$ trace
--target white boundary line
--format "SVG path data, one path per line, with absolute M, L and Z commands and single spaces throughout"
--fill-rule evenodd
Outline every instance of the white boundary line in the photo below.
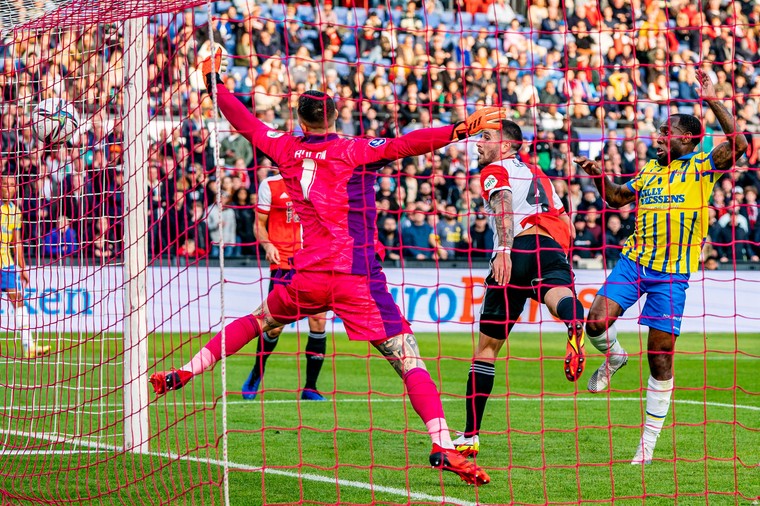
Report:
M 263 468 L 240 463 L 158 452 L 147 452 L 148 455 L 174 460 L 181 460 L 215 465 L 244 471 L 259 472 L 322 483 L 327 483 L 397 496 L 415 500 L 452 504 L 459 506 L 476 506 L 473 502 L 446 496 L 435 496 L 403 489 L 350 480 L 336 479 L 332 477 L 308 473 L 299 473 L 271 468 Z M 0 451 L 0 455 L 7 456 L 29 457 L 43 455 L 66 455 L 74 453 L 123 452 L 121 448 L 94 442 L 85 441 L 42 433 L 33 433 L 11 430 L 6 431 L 0 430 L 2 434 L 34 438 L 57 443 L 88 448 L 90 450 L 14 450 Z M 642 402 L 640 397 L 509 397 L 509 401 L 526 402 Z M 683 399 L 674 401 L 677 404 L 695 405 L 755 411 L 760 411 L 760 406 L 699 401 Z M 405 401 L 405 396 L 395 398 L 363 399 L 333 399 L 326 403 L 388 403 Z M 293 404 L 307 401 L 280 399 L 281 400 L 264 401 L 263 404 Z M 229 405 L 257 404 L 253 401 L 228 401 Z M 443 402 L 461 402 L 463 399 L 443 398 Z M 496 397 L 493 401 L 506 399 L 506 397 Z M 214 406 L 207 403 L 206 407 Z
M 542 398 L 538 397 L 509 396 L 510 402 L 624 402 L 641 402 L 644 398 L 632 397 L 609 397 L 604 396 L 586 397 L 560 397 L 550 396 Z M 707 401 L 700 401 L 688 399 L 674 399 L 673 404 L 682 404 L 754 411 L 760 411 L 760 405 L 756 406 L 741 404 L 732 404 Z M 318 402 L 315 404 L 348 403 L 391 403 L 400 402 L 406 398 L 398 394 L 393 397 L 378 396 L 377 398 L 352 398 L 328 399 L 323 402 Z M 303 403 L 310 404 L 315 402 L 295 399 L 275 399 L 263 401 L 263 404 L 292 404 Z M 262 401 L 233 400 L 226 403 L 229 405 L 259 405 Z M 17 406 L 0 406 L 0 411 L 29 410 L 30 406 L 24 405 Z M 211 408 L 219 402 L 190 403 L 189 406 Z M 443 397 L 441 402 L 462 402 L 464 398 Z M 493 396 L 488 402 L 502 402 L 507 398 L 503 396 Z M 150 407 L 162 407 L 175 404 L 168 402 L 164 404 L 153 403 Z M 41 411 L 50 411 L 54 409 L 40 406 L 30 409 Z M 108 410 L 108 412 L 121 412 L 121 410 Z M 55 408 L 59 412 L 63 408 Z M 238 396 L 232 392 L 231 396 Z M 89 413 L 96 414 L 96 410 Z M 0 433 L 4 433 L 1 429 Z
M 351 480 L 337 479 L 332 477 L 308 473 L 299 473 L 273 468 L 263 468 L 251 465 L 213 459 L 206 459 L 190 456 L 181 456 L 173 453 L 153 452 L 146 452 L 141 454 L 179 461 L 185 461 L 209 464 L 232 469 L 276 475 L 316 482 L 332 484 L 403 497 L 408 499 L 460 506 L 477 506 L 477 503 L 448 496 L 436 496 L 404 489 L 373 484 Z M 89 451 L 75 450 L 70 451 L 60 450 L 56 451 L 34 450 L 12 450 L 0 452 L 1 456 L 32 456 L 58 454 L 108 452 L 126 453 L 123 449 L 116 446 L 84 441 L 72 441 L 62 437 L 53 437 L 49 434 L 10 430 L 0 432 L 9 435 L 35 438 L 61 444 L 68 444 L 89 448 Z
M 634 397 L 608 397 L 604 396 L 588 397 L 557 397 L 551 396 L 542 398 L 536 397 L 509 396 L 510 402 L 619 402 L 641 402 L 644 398 Z M 687 399 L 676 399 L 672 402 L 677 405 L 682 404 L 717 407 L 743 410 L 760 411 L 760 405 L 756 406 L 739 404 L 732 404 L 707 401 L 699 401 Z M 406 398 L 400 396 L 391 398 L 365 398 L 329 399 L 315 404 L 346 403 L 389 403 L 402 401 Z M 314 403 L 314 401 L 304 401 L 296 399 L 263 400 L 263 404 L 277 404 Z M 258 401 L 236 400 L 227 402 L 228 405 L 256 405 Z M 441 402 L 464 402 L 464 398 L 443 397 Z M 507 397 L 501 396 L 489 398 L 489 402 L 495 402 L 504 401 Z M 204 403 L 204 407 L 213 407 L 213 403 Z

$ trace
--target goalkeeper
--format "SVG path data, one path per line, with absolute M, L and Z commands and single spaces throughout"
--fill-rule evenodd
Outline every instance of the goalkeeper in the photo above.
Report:
M 595 178 L 595 183 L 609 205 L 616 208 L 638 201 L 635 233 L 627 239 L 619 261 L 596 296 L 589 313 L 586 328 L 589 341 L 601 352 L 607 354 L 606 360 L 590 378 L 588 388 L 592 393 L 607 389 L 611 376 L 628 362 L 626 353 L 616 338 L 615 321 L 646 292 L 647 298 L 638 322 L 649 327 L 648 352 L 650 375 L 647 386 L 645 427 L 632 464 L 646 464 L 652 461 L 653 452 L 670 405 L 673 386 L 673 354 L 676 340 L 679 335 L 690 273 L 698 270 L 701 250 L 708 228 L 707 208 L 714 184 L 722 171 L 730 170 L 747 149 L 745 135 L 735 135 L 734 118 L 716 95 L 711 79 L 703 71 L 697 71 L 702 96 L 717 118 L 728 139 L 708 153 L 695 151 L 703 135 L 701 122 L 696 116 L 675 113 L 661 126 L 656 140 L 657 158 L 649 161 L 633 179 L 624 185 L 616 185 L 605 175 L 600 164 L 579 156 L 574 160 L 584 170 Z
M 378 170 L 394 160 L 421 155 L 499 124 L 505 113 L 497 108 L 482 108 L 466 121 L 453 126 L 422 129 L 394 139 L 341 139 L 334 130 L 337 114 L 333 100 L 321 91 L 307 91 L 298 98 L 298 119 L 305 136 L 297 137 L 271 129 L 253 115 L 218 81 L 215 90 L 211 85 L 211 76 L 220 70 L 222 57 L 220 51 L 202 64 L 210 94 L 216 94 L 220 109 L 236 130 L 277 163 L 303 228 L 304 246 L 294 256 L 295 271 L 288 285 L 277 285 L 254 313 L 236 320 L 225 328 L 226 355 L 232 355 L 261 334 L 308 316 L 332 309 L 344 322 L 349 339 L 371 342 L 402 378 L 413 408 L 425 424 L 433 443 L 429 461 L 433 467 L 455 473 L 469 484 L 484 484 L 491 481 L 486 472 L 456 451 L 450 436 L 439 393 L 422 360 L 416 339 L 388 290 L 386 279 L 375 256 L 374 243 L 377 235 L 374 190 Z M 150 381 L 157 394 L 179 389 L 221 359 L 222 333 L 210 340 L 182 370 L 155 373 Z
M 15 318 L 15 329 L 20 335 L 23 351 L 23 357 L 28 358 L 35 358 L 49 354 L 50 346 L 38 346 L 32 337 L 30 327 L 30 318 L 24 303 L 23 287 L 30 283 L 23 252 L 22 235 L 22 223 L 20 211 L 15 203 L 17 190 L 15 177 L 11 176 L 1 176 L 0 181 L 0 222 L 2 226 L 0 233 L 0 287 L 7 295 L 14 306 Z

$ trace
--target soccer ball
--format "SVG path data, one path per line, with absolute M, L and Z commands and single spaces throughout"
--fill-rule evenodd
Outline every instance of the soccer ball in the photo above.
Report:
M 70 139 L 79 128 L 80 120 L 79 116 L 73 105 L 65 100 L 61 99 L 46 99 L 41 102 L 34 108 L 31 118 L 33 130 L 38 138 L 46 144 L 53 144 L 65 142 Z

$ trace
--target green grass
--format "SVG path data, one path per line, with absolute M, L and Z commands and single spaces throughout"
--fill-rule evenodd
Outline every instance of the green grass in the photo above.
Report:
M 593 356 L 579 385 L 568 383 L 562 371 L 563 336 L 512 335 L 497 368 L 496 385 L 485 416 L 479 463 L 489 470 L 493 483 L 476 490 L 449 473 L 443 475 L 426 467 L 430 443 L 421 423 L 402 396 L 402 383 L 389 366 L 363 343 L 351 343 L 343 335 L 331 340 L 319 385 L 332 402 L 296 402 L 305 366 L 297 337 L 289 331 L 268 363 L 264 393 L 254 402 L 243 402 L 237 393 L 253 362 L 251 355 L 228 359 L 229 492 L 232 505 L 294 504 L 442 503 L 525 504 L 565 503 L 638 504 L 751 504 L 760 497 L 760 336 L 750 335 L 684 335 L 679 339 L 676 363 L 676 399 L 657 447 L 655 463 L 644 468 L 629 465 L 643 424 L 642 390 L 649 370 L 640 353 L 643 335 L 623 335 L 620 340 L 633 356 L 615 380 L 615 393 L 594 396 L 585 392 L 585 382 L 601 358 Z M 0 456 L 0 485 L 4 504 L 37 504 L 44 501 L 79 504 L 215 504 L 223 500 L 221 367 L 193 382 L 190 387 L 150 402 L 151 455 L 94 450 L 90 447 L 121 444 L 121 367 L 107 359 L 121 355 L 117 339 L 83 343 L 59 342 L 59 354 L 43 361 L 8 361 L 0 390 L 6 408 L 0 412 L 0 432 L 5 450 L 23 448 L 36 454 Z M 465 382 L 474 339 L 469 335 L 418 335 L 424 357 L 444 356 L 426 363 L 443 394 L 450 428 L 463 428 Z M 161 356 L 156 368 L 180 367 L 200 346 L 202 338 L 166 334 L 150 344 L 151 367 Z M 74 437 L 58 443 L 22 434 L 32 432 L 84 435 L 90 446 L 73 447 Z M 57 377 L 58 390 L 32 386 L 49 383 Z M 167 452 L 184 458 L 166 458 Z

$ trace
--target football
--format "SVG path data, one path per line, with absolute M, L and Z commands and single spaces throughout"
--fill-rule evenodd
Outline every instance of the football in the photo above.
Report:
M 53 144 L 65 142 L 70 139 L 79 128 L 80 120 L 79 115 L 72 104 L 62 99 L 55 98 L 43 100 L 33 110 L 31 118 L 33 130 L 38 138 L 46 144 Z

